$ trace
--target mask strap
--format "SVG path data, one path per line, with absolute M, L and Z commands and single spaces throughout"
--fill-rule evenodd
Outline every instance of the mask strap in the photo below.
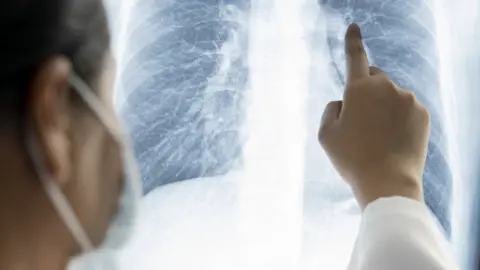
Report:
M 107 128 L 122 147 L 124 147 L 124 144 L 122 140 L 122 133 L 117 126 L 112 123 L 112 119 L 109 119 L 110 112 L 106 110 L 103 104 L 101 104 L 97 96 L 93 94 L 89 86 L 75 73 L 73 71 L 69 78 L 70 84 L 88 105 L 95 113 L 103 125 Z
M 27 125 L 27 147 L 39 178 L 46 193 L 58 214 L 81 248 L 84 254 L 91 251 L 95 248 L 61 189 L 52 179 L 52 177 L 45 165 L 44 158 L 40 151 L 38 142 L 33 129 L 33 125 Z M 128 136 L 123 136 L 120 128 L 113 123 L 112 119 L 108 117 L 110 113 L 100 102 L 97 96 L 90 91 L 90 87 L 76 74 L 72 73 L 69 79 L 71 85 L 92 110 L 118 143 L 121 148 L 121 152 L 128 162 L 126 169 L 131 177 L 130 183 L 134 193 L 140 196 L 141 192 L 141 184 L 134 179 L 139 179 L 138 171 L 132 159 L 133 154 L 128 146 Z M 138 202 L 134 201 L 134 207 L 138 207 Z
M 38 146 L 38 143 L 34 135 L 34 132 L 31 125 L 27 128 L 28 132 L 27 145 L 34 165 L 46 194 L 50 197 L 51 202 L 62 220 L 80 246 L 83 252 L 87 252 L 93 249 L 93 245 L 75 214 L 71 206 L 58 186 L 52 180 L 52 178 L 45 165 L 45 163 Z
M 130 177 L 129 178 L 132 189 L 136 196 L 140 197 L 142 192 L 140 182 L 136 180 L 140 179 L 139 171 L 136 163 L 134 160 L 134 156 L 128 134 L 124 134 L 124 130 L 117 125 L 113 124 L 113 116 L 109 118 L 111 114 L 100 101 L 98 97 L 92 92 L 90 86 L 85 83 L 86 82 L 73 71 L 69 78 L 70 84 L 95 113 L 97 116 L 120 146 L 123 157 L 127 161 L 125 170 L 126 170 Z M 138 202 L 134 200 L 134 207 L 139 207 Z
M 135 161 L 134 160 L 134 156 L 128 134 L 124 133 L 124 131 L 119 125 L 115 125 L 113 121 L 116 117 L 112 115 L 100 101 L 98 97 L 93 92 L 88 84 L 75 73 L 73 72 L 69 79 L 70 83 L 76 91 L 96 114 L 96 115 L 117 142 L 121 149 L 121 154 L 126 162 L 125 167 L 132 190 L 136 197 L 141 197 L 142 189 L 139 179 L 140 179 L 139 170 Z M 133 207 L 138 208 L 140 203 L 135 199 L 133 202 Z
M 93 245 L 82 226 L 73 209 L 60 188 L 57 184 L 53 182 L 50 173 L 45 166 L 45 162 L 38 145 L 32 125 L 27 125 L 27 147 L 33 162 L 35 168 L 42 185 L 53 206 L 62 220 L 81 248 L 84 253 L 88 252 L 94 249 Z M 108 112 L 105 111 L 94 94 L 89 91 L 89 87 L 74 73 L 72 73 L 69 79 L 71 85 L 95 113 L 99 117 L 101 122 L 113 133 L 115 139 L 119 140 L 119 131 L 107 118 Z

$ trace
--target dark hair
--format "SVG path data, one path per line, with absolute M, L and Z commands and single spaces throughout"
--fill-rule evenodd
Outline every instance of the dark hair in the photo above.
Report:
M 47 59 L 55 55 L 64 55 L 72 61 L 73 69 L 90 85 L 95 83 L 102 67 L 104 56 L 110 45 L 106 14 L 101 0 L 16 0 L 12 1 L 0 1 L 0 27 L 1 33 L 0 46 L 0 126 L 5 127 L 6 122 L 12 124 L 21 120 L 25 110 L 26 95 L 33 76 L 38 70 L 39 66 Z

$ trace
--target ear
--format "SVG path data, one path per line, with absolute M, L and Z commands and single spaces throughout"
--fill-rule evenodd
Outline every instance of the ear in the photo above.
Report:
M 28 93 L 27 116 L 32 122 L 33 130 L 36 134 L 40 150 L 43 155 L 44 162 L 54 181 L 61 185 L 65 184 L 71 177 L 72 163 L 70 152 L 71 146 L 71 138 L 69 135 L 70 124 L 73 122 L 69 95 L 70 91 L 69 77 L 71 70 L 71 64 L 69 60 L 62 56 L 55 56 L 46 60 L 37 71 L 34 76 Z

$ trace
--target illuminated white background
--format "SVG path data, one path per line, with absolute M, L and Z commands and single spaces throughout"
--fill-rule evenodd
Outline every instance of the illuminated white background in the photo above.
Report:
M 164 186 L 151 191 L 144 199 L 137 233 L 130 246 L 123 251 L 120 257 L 123 269 L 292 269 L 345 269 L 352 248 L 360 218 L 358 210 L 348 189 L 330 165 L 323 151 L 316 141 L 316 129 L 324 106 L 328 101 L 341 98 L 341 89 L 331 77 L 328 66 L 331 55 L 327 48 L 323 18 L 331 16 L 320 9 L 315 0 L 252 0 L 248 16 L 238 10 L 228 13 L 242 26 L 237 35 L 248 35 L 248 54 L 249 78 L 245 132 L 248 136 L 243 147 L 245 161 L 243 169 L 232 171 L 222 176 L 190 180 Z M 451 1 L 437 0 L 434 6 L 438 28 L 437 41 L 441 62 L 438 68 L 442 86 L 441 92 L 448 131 L 450 162 L 454 176 L 454 198 L 463 198 L 454 202 L 454 242 L 459 246 L 463 240 L 459 232 L 466 221 L 463 191 L 468 189 L 467 174 L 463 172 L 469 169 L 469 142 L 477 129 L 469 120 L 475 109 L 467 100 L 471 98 L 475 81 L 466 70 L 469 59 L 478 53 L 473 44 L 479 44 L 472 34 L 478 22 L 478 3 L 474 0 Z M 106 2 L 111 15 L 114 46 L 120 70 L 131 56 L 124 45 L 132 22 L 137 23 L 143 19 L 129 14 L 135 0 L 110 1 Z M 211 81 L 215 92 L 215 83 L 222 80 L 222 72 L 228 69 L 230 60 L 239 56 L 236 34 L 220 50 L 224 56 L 220 71 Z M 129 91 L 118 84 L 116 103 L 119 108 Z M 345 24 L 338 26 L 338 36 L 342 38 Z M 341 197 L 335 201 L 330 197 Z

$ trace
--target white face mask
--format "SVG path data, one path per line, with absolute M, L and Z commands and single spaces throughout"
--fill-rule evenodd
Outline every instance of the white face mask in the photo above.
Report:
M 64 223 L 82 249 L 82 255 L 74 259 L 68 269 L 83 269 L 87 270 L 102 269 L 114 269 L 116 251 L 126 243 L 133 231 L 134 223 L 138 210 L 138 206 L 141 195 L 141 184 L 136 163 L 133 156 L 130 145 L 127 141 L 128 136 L 125 136 L 115 122 L 115 117 L 105 107 L 93 93 L 91 88 L 79 77 L 74 73 L 70 79 L 70 83 L 73 88 L 93 111 L 99 120 L 107 129 L 119 145 L 124 162 L 125 173 L 124 177 L 125 181 L 124 186 L 123 193 L 120 198 L 119 208 L 109 226 L 105 240 L 99 248 L 95 248 L 87 234 L 59 186 L 52 180 L 49 172 L 46 167 L 33 132 L 29 132 L 30 136 L 28 139 L 27 144 L 38 175 L 48 197 Z

